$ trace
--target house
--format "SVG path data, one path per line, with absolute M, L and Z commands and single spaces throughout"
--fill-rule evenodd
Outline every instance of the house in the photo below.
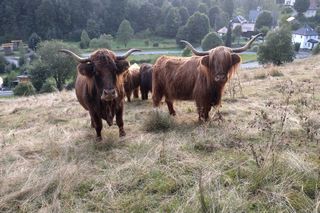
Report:
M 27 71 L 24 71 L 23 74 L 22 74 L 18 76 L 17 76 L 16 80 L 12 81 L 12 84 L 14 87 L 21 83 L 27 83 L 31 81 L 30 75 L 29 75 Z
M 292 33 L 292 41 L 295 45 L 295 43 L 300 43 L 300 47 L 301 49 L 305 49 L 312 50 L 315 45 L 315 44 L 319 42 L 319 37 L 317 32 L 312 28 L 308 25 L 307 24 L 303 27 L 297 30 Z
M 285 0 L 284 3 L 284 5 L 289 6 L 293 6 L 295 4 L 295 0 Z
M 316 16 L 317 8 L 318 4 L 317 6 L 317 1 L 315 0 L 310 0 L 310 5 L 308 10 L 304 13 L 305 17 L 309 18 L 312 17 Z
M 17 51 L 22 44 L 22 40 L 12 40 L 11 42 L 13 46 L 13 51 Z
M 11 43 L 5 43 L 3 44 L 2 45 L 3 50 L 5 54 L 6 55 L 12 55 L 13 53 L 13 44 Z

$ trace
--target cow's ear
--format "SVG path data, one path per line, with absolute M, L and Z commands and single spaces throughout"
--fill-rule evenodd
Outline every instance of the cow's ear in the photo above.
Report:
M 116 71 L 118 75 L 122 73 L 127 70 L 128 70 L 128 69 L 130 65 L 128 61 L 126 60 L 116 60 L 117 71 Z
M 241 57 L 237 54 L 236 53 L 232 53 L 231 55 L 232 59 L 232 66 L 233 66 L 241 62 Z
M 209 68 L 209 55 L 202 57 L 201 62 L 201 64 Z
M 85 76 L 90 77 L 94 76 L 94 67 L 93 63 L 81 63 L 78 65 L 78 69 L 79 73 Z

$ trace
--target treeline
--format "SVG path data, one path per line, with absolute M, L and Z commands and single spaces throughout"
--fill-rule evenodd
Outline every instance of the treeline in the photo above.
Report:
M 98 37 L 103 33 L 115 36 L 121 22 L 125 19 L 129 21 L 135 33 L 147 30 L 155 35 L 173 38 L 177 35 L 179 29 L 181 34 L 187 33 L 181 29 L 187 24 L 188 18 L 198 12 L 205 16 L 199 18 L 207 19 L 210 28 L 218 29 L 226 25 L 231 16 L 236 13 L 247 16 L 249 10 L 254 9 L 259 5 L 263 5 L 265 9 L 272 10 L 275 4 L 268 0 L 161 0 L 31 0 L 27 1 L 19 0 L 2 0 L 0 4 L 0 42 L 4 42 L 14 39 L 20 39 L 27 40 L 33 32 L 37 34 L 44 40 L 49 39 L 60 39 L 78 41 L 83 30 L 86 30 L 91 38 Z

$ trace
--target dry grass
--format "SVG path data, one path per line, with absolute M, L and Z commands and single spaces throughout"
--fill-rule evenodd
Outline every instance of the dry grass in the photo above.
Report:
M 118 131 L 116 125 L 109 128 L 104 123 L 103 142 L 95 142 L 95 131 L 90 128 L 90 118 L 77 102 L 73 92 L 64 92 L 25 98 L 0 99 L 0 212 L 211 212 L 320 212 L 319 178 L 320 164 L 320 129 L 320 73 L 319 56 L 282 67 L 251 70 L 240 70 L 233 82 L 226 90 L 220 111 L 207 123 L 198 125 L 196 109 L 193 102 L 175 102 L 177 115 L 174 119 L 161 115 L 165 127 L 169 126 L 171 131 L 160 131 L 163 125 L 147 131 L 148 122 L 155 123 L 151 101 L 126 103 L 124 119 L 127 136 L 123 139 L 118 139 Z M 263 79 L 257 79 L 258 73 L 270 73 Z M 160 109 L 167 112 L 165 104 Z M 271 73 L 283 73 L 280 77 Z

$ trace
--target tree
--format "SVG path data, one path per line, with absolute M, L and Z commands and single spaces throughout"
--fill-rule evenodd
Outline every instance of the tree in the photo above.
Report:
M 133 30 L 129 21 L 125 19 L 121 22 L 121 23 L 118 29 L 117 36 L 117 40 L 125 45 L 126 48 L 127 44 L 132 38 L 134 34 L 134 30 Z
M 233 30 L 232 32 L 235 37 L 237 38 L 238 44 L 239 46 L 240 38 L 242 33 L 242 29 L 241 25 L 237 25 Z
M 83 30 L 81 34 L 80 48 L 83 49 L 88 48 L 90 43 L 90 38 L 87 32 L 85 31 L 87 30 Z
M 226 35 L 225 42 L 225 46 L 227 47 L 231 47 L 232 41 L 232 21 L 229 21 L 229 22 Z
M 49 70 L 48 66 L 44 64 L 41 60 L 37 60 L 33 62 L 33 63 L 29 68 L 30 71 L 31 81 L 36 90 L 39 92 L 47 78 L 49 77 Z
M 302 15 L 303 13 L 307 11 L 310 5 L 310 0 L 296 0 L 294 4 L 294 8 L 298 13 L 298 14 Z
M 271 28 L 272 27 L 273 19 L 271 12 L 267 11 L 263 11 L 262 14 L 261 12 L 257 18 L 255 25 L 255 29 L 258 30 L 265 26 L 269 28 Z
M 222 39 L 220 38 L 218 34 L 214 32 L 211 32 L 207 34 L 203 39 L 201 43 L 201 46 L 204 51 L 209 50 L 218 46 L 222 45 L 223 43 Z
M 215 29 L 216 30 L 217 30 L 216 23 L 221 10 L 218 6 L 215 6 L 211 8 L 210 9 L 208 13 L 208 15 L 211 27 Z
M 186 24 L 188 19 L 190 16 L 188 11 L 186 7 L 181 7 L 180 9 L 179 7 L 179 12 L 181 19 L 181 24 L 184 25 Z
M 287 29 L 289 28 L 281 28 L 269 33 L 268 33 L 265 39 L 265 43 L 260 46 L 257 55 L 258 53 L 258 60 L 260 64 L 272 63 L 279 66 L 280 65 L 287 62 L 292 62 L 294 58 L 294 51 L 292 43 L 292 36 L 290 30 Z
M 35 51 L 36 51 L 37 47 L 37 46 L 41 41 L 40 35 L 39 37 L 37 33 L 32 33 L 28 40 L 28 44 L 29 48 Z
M 222 9 L 228 14 L 229 18 L 230 19 L 231 19 L 234 11 L 234 4 L 233 0 L 224 0 L 222 5 Z
M 62 90 L 64 85 L 68 79 L 75 75 L 76 66 L 76 62 L 69 57 L 64 54 L 59 52 L 60 49 L 71 49 L 76 53 L 80 51 L 74 49 L 67 46 L 62 42 L 61 41 L 51 40 L 52 41 L 47 41 L 39 43 L 39 48 L 37 52 L 39 55 L 43 64 L 48 67 L 48 76 L 53 77 L 56 83 L 56 86 L 60 92 Z
M 181 18 L 179 12 L 177 8 L 172 7 L 169 11 L 168 14 L 165 19 L 165 28 L 166 34 L 168 37 L 172 37 L 176 36 L 178 30 L 180 25 L 181 25 Z
M 207 12 L 207 5 L 203 3 L 200 3 L 198 7 L 198 11 L 201 13 L 207 14 L 208 10 Z
M 197 12 L 190 16 L 186 25 L 186 31 L 188 32 L 188 36 L 187 36 L 190 42 L 196 42 L 200 43 L 201 39 L 209 32 L 209 21 L 208 17 L 204 14 Z
M 99 36 L 101 32 L 100 28 L 100 24 L 94 19 L 91 19 L 91 18 L 87 20 L 86 26 L 86 30 L 88 34 L 91 38 L 96 37 L 98 37 Z

